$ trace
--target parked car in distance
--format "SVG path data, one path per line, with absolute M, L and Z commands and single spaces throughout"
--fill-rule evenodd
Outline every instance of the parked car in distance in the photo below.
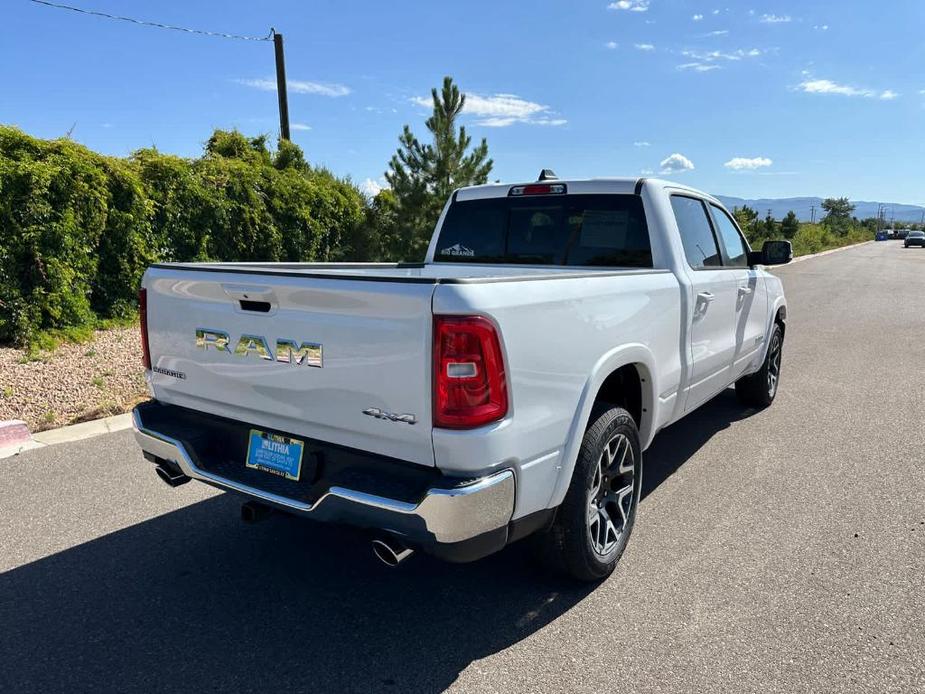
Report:
M 913 246 L 925 247 L 925 232 L 921 231 L 910 231 L 907 235 L 904 241 L 904 247 L 907 248 Z
M 875 240 L 878 241 L 884 241 L 890 239 L 890 234 L 888 230 L 881 230 L 876 233 Z
M 195 479 L 248 497 L 241 514 L 252 521 L 272 510 L 369 529 L 377 557 L 393 567 L 417 549 L 454 562 L 476 560 L 528 535 L 537 535 L 540 553 L 553 566 L 580 580 L 598 580 L 612 572 L 628 541 L 640 501 L 644 454 L 658 431 L 685 416 L 733 384 L 744 408 L 768 407 L 778 391 L 787 309 L 781 281 L 763 266 L 789 263 L 793 251 L 788 241 L 769 241 L 753 252 L 732 216 L 716 198 L 683 185 L 651 179 L 556 180 L 546 171 L 537 182 L 477 186 L 457 190 L 446 203 L 423 263 L 169 263 L 150 266 L 140 294 L 143 357 L 152 400 L 133 410 L 137 442 L 161 479 L 173 487 Z

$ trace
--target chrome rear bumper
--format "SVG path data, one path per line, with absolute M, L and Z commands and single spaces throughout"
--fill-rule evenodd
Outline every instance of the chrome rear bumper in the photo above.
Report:
M 490 544 L 505 543 L 514 508 L 515 482 L 513 470 L 506 469 L 463 484 L 431 487 L 417 502 L 394 499 L 333 485 L 311 504 L 285 497 L 218 476 L 197 466 L 192 457 L 180 441 L 145 425 L 143 404 L 133 409 L 133 424 L 137 443 L 150 456 L 175 463 L 186 476 L 217 487 L 242 494 L 290 513 L 328 522 L 337 522 L 394 533 L 419 546 L 426 551 L 430 545 L 452 545 L 491 535 L 494 539 Z

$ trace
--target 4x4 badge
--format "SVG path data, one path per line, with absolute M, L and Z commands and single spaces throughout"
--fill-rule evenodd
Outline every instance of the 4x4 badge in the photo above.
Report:
M 412 425 L 416 424 L 416 416 L 413 414 L 398 414 L 385 411 L 378 408 L 368 408 L 363 410 L 363 414 L 372 417 L 388 421 L 404 423 Z

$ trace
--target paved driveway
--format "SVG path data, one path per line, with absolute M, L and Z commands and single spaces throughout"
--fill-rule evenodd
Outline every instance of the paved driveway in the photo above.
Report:
M 472 565 L 452 566 L 418 556 L 395 571 L 378 566 L 357 534 L 279 516 L 252 527 L 239 523 L 239 500 L 193 483 L 172 491 L 142 461 L 129 432 L 36 450 L 0 463 L 0 691 L 348 691 L 437 692 L 448 688 L 466 691 L 924 692 L 925 676 L 925 251 L 884 241 L 780 268 L 791 304 L 781 389 L 776 405 L 760 414 L 741 410 L 731 390 L 660 435 L 646 458 L 645 495 L 632 541 L 615 575 L 597 588 L 569 586 L 536 571 L 522 545 Z

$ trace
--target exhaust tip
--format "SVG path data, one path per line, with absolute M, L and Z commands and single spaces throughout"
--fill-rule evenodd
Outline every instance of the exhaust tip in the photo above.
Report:
M 413 554 L 414 550 L 410 549 L 399 542 L 390 538 L 383 539 L 374 539 L 372 542 L 372 548 L 374 556 L 387 566 L 391 568 L 397 567 L 398 565 Z
M 241 509 L 241 517 L 243 522 L 250 523 L 255 523 L 265 519 L 274 512 L 272 508 L 263 504 L 253 501 L 247 501 L 242 504 Z
M 156 466 L 156 475 L 169 486 L 172 487 L 176 487 L 189 482 L 191 478 L 187 476 L 178 470 L 176 471 L 169 469 L 163 464 Z

